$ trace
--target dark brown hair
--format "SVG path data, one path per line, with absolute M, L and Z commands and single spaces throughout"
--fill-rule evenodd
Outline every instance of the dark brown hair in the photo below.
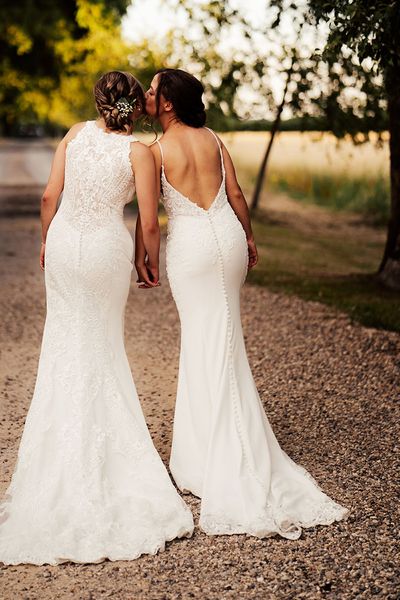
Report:
M 157 71 L 158 83 L 156 97 L 157 116 L 159 113 L 161 94 L 166 100 L 171 102 L 175 113 L 178 120 L 187 125 L 192 127 L 199 128 L 204 126 L 206 121 L 206 116 L 204 104 L 202 100 L 202 96 L 204 92 L 204 88 L 201 82 L 192 75 L 180 69 L 170 69 L 167 68 Z
M 133 75 L 127 72 L 117 71 L 113 71 L 103 74 L 93 88 L 97 111 L 104 120 L 108 129 L 115 131 L 132 131 L 133 123 L 131 114 L 125 114 L 119 110 L 116 104 L 121 98 L 125 98 L 128 102 L 134 104 L 134 108 L 140 108 L 143 115 L 145 106 L 145 98 L 143 88 Z

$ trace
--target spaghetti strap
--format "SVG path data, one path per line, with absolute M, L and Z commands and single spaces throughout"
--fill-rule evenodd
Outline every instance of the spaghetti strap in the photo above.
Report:
M 206 129 L 212 134 L 216 141 L 219 149 L 220 154 L 221 166 L 221 170 L 224 177 L 225 175 L 224 161 L 223 158 L 222 147 L 219 139 L 215 133 L 214 131 L 207 127 L 204 128 Z
M 161 158 L 161 165 L 164 169 L 164 156 L 162 146 L 158 139 L 157 138 L 156 142 L 158 145 L 160 150 Z
M 204 128 L 207 129 L 213 136 L 216 140 L 219 148 L 221 151 L 221 147 L 220 142 L 217 136 L 214 131 L 207 127 Z

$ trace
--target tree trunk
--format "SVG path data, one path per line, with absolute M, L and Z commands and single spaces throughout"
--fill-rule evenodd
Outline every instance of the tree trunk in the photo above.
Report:
M 7 116 L 3 115 L 0 120 L 0 135 L 3 137 L 10 137 L 12 134 L 12 128 L 10 123 L 6 117 Z
M 400 65 L 396 68 L 391 68 L 386 75 L 385 82 L 388 100 L 389 127 L 390 139 L 390 171 L 391 193 L 391 203 L 390 216 L 388 224 L 387 239 L 383 257 L 378 273 L 379 279 L 387 286 L 393 289 L 400 290 Z
M 281 119 L 281 115 L 286 102 L 286 96 L 289 83 L 291 78 L 292 72 L 293 61 L 287 73 L 287 77 L 285 87 L 280 105 L 279 105 L 275 120 L 271 129 L 270 137 L 257 177 L 256 184 L 252 199 L 250 206 L 250 210 L 253 211 L 257 209 L 266 173 L 268 161 L 273 144 L 275 136 L 279 129 Z

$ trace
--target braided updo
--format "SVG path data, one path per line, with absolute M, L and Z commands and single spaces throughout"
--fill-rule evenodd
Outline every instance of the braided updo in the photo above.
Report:
M 157 71 L 158 79 L 156 97 L 157 114 L 159 114 L 161 94 L 166 100 L 171 102 L 176 116 L 178 120 L 187 125 L 195 128 L 199 128 L 204 126 L 206 119 L 205 107 L 202 98 L 204 88 L 201 82 L 192 75 L 180 69 L 172 69 L 167 68 Z
M 134 76 L 127 72 L 117 71 L 111 71 L 103 75 L 96 83 L 94 87 L 94 96 L 97 110 L 100 116 L 104 119 L 107 129 L 114 131 L 127 131 L 131 132 L 133 127 L 132 114 L 133 111 L 139 108 L 143 115 L 145 104 L 145 99 L 144 92 L 140 83 L 136 80 Z

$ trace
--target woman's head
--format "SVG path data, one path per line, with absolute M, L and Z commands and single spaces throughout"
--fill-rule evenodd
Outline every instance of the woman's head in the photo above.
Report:
M 133 121 L 144 112 L 145 104 L 145 99 L 144 92 L 140 83 L 129 72 L 112 71 L 103 75 L 96 83 L 94 87 L 94 94 L 97 111 L 104 120 L 107 128 L 114 131 L 132 131 Z
M 155 75 L 153 79 L 149 90 L 146 96 L 146 111 L 151 117 L 159 118 L 162 114 L 170 112 L 172 117 L 189 126 L 197 128 L 204 126 L 206 119 L 205 108 L 202 99 L 204 88 L 200 81 L 190 74 L 180 69 L 161 69 Z

